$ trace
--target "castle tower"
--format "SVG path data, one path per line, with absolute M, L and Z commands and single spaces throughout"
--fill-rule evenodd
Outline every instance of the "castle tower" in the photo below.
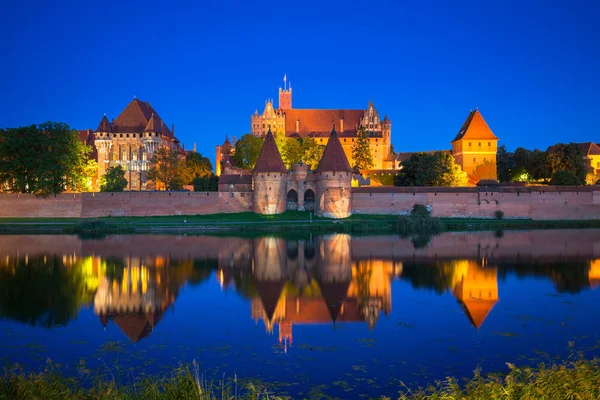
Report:
M 285 74 L 284 76 L 284 85 L 283 90 L 280 86 L 279 91 L 279 109 L 283 110 L 287 110 L 292 109 L 292 94 L 291 81 L 289 87 L 287 87 L 287 79 Z
M 452 154 L 456 162 L 475 184 L 479 179 L 497 179 L 496 168 L 496 160 L 498 137 L 496 137 L 489 127 L 479 111 L 476 109 L 470 113 L 452 143 Z M 479 173 L 474 174 L 477 167 L 487 163 L 493 164 L 485 176 L 479 176 Z
M 223 168 L 223 164 L 228 161 L 230 157 L 233 153 L 233 147 L 227 137 L 222 145 L 216 147 L 216 176 L 220 176 Z
M 111 158 L 111 147 L 112 142 L 111 138 L 112 132 L 112 127 L 105 114 L 104 115 L 97 129 L 94 133 L 95 137 L 94 145 L 96 146 L 98 157 L 98 173 L 100 177 L 105 174 Z
M 315 177 L 317 189 L 316 215 L 332 218 L 345 218 L 349 216 L 351 212 L 351 183 L 353 171 L 348 161 L 334 127 L 331 133 L 330 137 L 318 167 L 315 171 Z
M 269 127 L 262 149 L 256 163 L 253 172 L 254 187 L 253 194 L 253 207 L 255 213 L 269 215 L 282 213 L 286 210 L 287 184 L 289 173 L 285 167 L 271 131 Z
M 470 261 L 463 261 L 464 265 L 457 266 L 464 269 L 463 274 L 458 282 L 454 286 L 452 292 L 455 297 L 458 301 L 472 326 L 479 329 L 490 312 L 499 299 L 498 294 L 497 272 L 496 268 L 484 267 L 479 266 L 476 262 Z

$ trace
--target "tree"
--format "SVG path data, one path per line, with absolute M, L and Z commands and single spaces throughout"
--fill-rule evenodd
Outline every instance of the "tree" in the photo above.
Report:
M 474 181 L 487 180 L 495 180 L 497 177 L 496 172 L 497 174 L 497 169 L 496 165 L 493 161 L 487 160 L 476 166 L 471 175 L 471 177 Z
M 422 153 L 415 153 L 407 160 L 402 163 L 402 167 L 400 171 L 396 176 L 394 182 L 394 186 L 465 186 L 468 181 L 466 174 L 462 170 L 455 162 L 454 158 L 450 154 L 443 152 L 436 152 L 432 154 Z
M 309 165 L 310 169 L 315 170 L 318 166 L 326 146 L 318 144 L 313 138 L 303 138 L 302 141 L 302 145 L 303 153 L 302 160 L 305 164 Z
M 303 145 L 304 140 L 299 138 L 289 138 L 283 146 L 282 157 L 286 168 L 290 169 L 292 165 L 300 162 L 304 156 L 305 152 L 305 149 Z
M 210 177 L 213 173 L 213 167 L 211 161 L 207 157 L 203 157 L 200 153 L 195 152 L 191 152 L 187 155 L 185 163 L 189 173 L 190 181 L 186 183 L 192 183 L 193 180 L 197 178 L 203 178 Z
M 573 186 L 581 184 L 578 178 L 570 171 L 565 170 L 561 170 L 556 172 L 552 175 L 551 182 L 552 185 L 571 185 Z
M 559 144 L 555 145 L 548 155 L 548 160 L 549 168 L 553 176 L 559 171 L 569 171 L 576 177 L 578 186 L 585 184 L 587 171 L 589 166 L 580 147 L 574 143 L 569 144 Z
M 100 191 L 105 192 L 122 192 L 126 188 L 128 183 L 125 177 L 125 170 L 120 166 L 114 166 L 107 169 L 105 174 L 100 179 Z
M 515 168 L 514 153 L 507 151 L 506 147 L 507 146 L 503 145 L 498 148 L 497 155 L 497 163 L 496 161 L 497 169 L 497 176 L 499 182 L 507 182 L 511 181 L 512 176 L 512 172 Z
M 67 189 L 76 190 L 84 190 L 88 184 L 90 169 L 94 167 L 89 161 L 87 155 L 91 152 L 91 148 L 80 141 L 78 132 L 64 123 L 47 122 L 42 124 L 0 130 L 0 179 L 10 191 L 21 193 L 33 193 L 45 195 L 52 193 L 60 193 Z
M 218 183 L 219 179 L 217 175 L 212 175 L 207 177 L 196 177 L 192 183 L 194 187 L 194 191 L 218 191 Z
M 370 144 L 368 133 L 365 128 L 361 126 L 358 131 L 357 136 L 352 147 L 352 157 L 354 160 L 354 167 L 360 170 L 370 169 L 374 165 L 373 158 L 371 153 Z
M 147 179 L 155 182 L 157 189 L 163 187 L 167 190 L 181 190 L 185 184 L 190 181 L 189 171 L 186 166 L 185 162 L 179 158 L 177 150 L 162 147 L 155 152 L 152 161 L 153 166 L 148 172 Z
M 251 134 L 244 134 L 235 144 L 235 153 L 233 157 L 238 167 L 246 169 L 253 169 L 262 148 L 264 140 Z

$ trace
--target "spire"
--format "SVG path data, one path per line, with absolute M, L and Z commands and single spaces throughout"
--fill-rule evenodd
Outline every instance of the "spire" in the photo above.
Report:
M 483 117 L 477 108 L 471 111 L 460 130 L 452 142 L 454 142 L 462 139 L 473 140 L 498 140 L 487 124 Z
M 269 125 L 268 132 L 253 171 L 256 172 L 277 172 L 286 173 L 288 172 L 283 162 Z
M 152 115 L 148 122 L 145 129 L 144 128 L 144 132 L 149 133 L 147 132 L 156 133 L 164 133 L 163 124 L 162 120 L 161 119 L 157 117 L 155 113 L 152 113 Z
M 321 158 L 319 165 L 315 172 L 329 171 L 344 172 L 353 172 L 351 167 L 345 154 L 334 127 L 331 133 L 329 140 Z
M 284 85 L 284 90 L 288 89 L 287 88 L 286 85 L 287 79 L 286 74 L 284 74 L 284 79 L 283 77 Z
M 112 128 L 105 114 L 101 120 L 101 121 L 96 131 L 96 132 L 100 132 L 104 133 L 108 132 L 112 132 Z

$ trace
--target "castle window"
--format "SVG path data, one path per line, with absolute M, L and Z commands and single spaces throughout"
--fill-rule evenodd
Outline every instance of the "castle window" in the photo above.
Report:
M 471 145 L 471 142 L 468 142 L 468 146 L 471 147 L 472 143 Z
M 230 194 L 231 199 L 232 198 L 234 198 L 234 194 L 232 191 Z
M 476 162 L 476 158 L 473 158 L 473 162 Z
M 478 146 L 481 147 L 481 142 L 480 143 L 479 141 Z
M 487 161 L 485 156 L 483 159 L 483 162 L 486 162 Z
M 126 137 L 129 138 L 129 134 L 126 134 Z
M 491 147 L 491 142 L 488 142 L 488 147 Z
M 229 186 L 230 189 L 233 189 L 234 187 L 233 183 L 232 185 L 231 183 Z

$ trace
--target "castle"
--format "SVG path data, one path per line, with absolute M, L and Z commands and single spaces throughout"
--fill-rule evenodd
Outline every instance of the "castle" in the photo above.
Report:
M 402 168 L 402 163 L 414 153 L 400 152 L 395 154 L 391 141 L 391 121 L 386 114 L 383 119 L 370 101 L 366 109 L 297 109 L 292 107 L 292 89 L 284 77 L 284 87 L 279 89 L 279 108 L 275 108 L 271 99 L 267 100 L 262 115 L 256 110 L 251 117 L 250 131 L 253 136 L 265 138 L 269 130 L 278 135 L 283 134 L 285 138 L 311 138 L 321 145 L 327 145 L 332 126 L 336 130 L 341 146 L 350 166 L 354 166 L 352 151 L 360 127 L 364 128 L 368 134 L 373 165 L 369 171 L 360 171 L 365 175 L 372 173 L 395 173 Z M 477 167 L 490 164 L 484 179 L 496 179 L 496 156 L 498 139 L 491 130 L 478 109 L 471 111 L 452 142 L 450 150 L 439 150 L 451 154 L 456 162 L 471 179 L 471 183 L 475 184 L 482 176 Z M 216 148 L 216 174 L 221 175 L 224 166 L 228 163 L 233 163 L 232 156 L 236 150 L 227 138 L 224 143 Z
M 151 167 L 151 162 L 154 152 L 162 147 L 166 147 L 184 153 L 179 144 L 179 140 L 174 136 L 174 124 L 170 130 L 150 104 L 134 98 L 126 107 L 117 118 L 110 122 L 107 117 L 103 116 L 96 130 L 87 134 L 86 144 L 94 146 L 94 151 L 93 155 L 98 161 L 98 176 L 104 175 L 109 167 L 120 166 L 126 171 L 125 177 L 128 181 L 127 190 L 135 190 L 156 189 L 155 184 L 146 181 L 146 173 Z M 79 136 L 83 136 L 81 130 Z

